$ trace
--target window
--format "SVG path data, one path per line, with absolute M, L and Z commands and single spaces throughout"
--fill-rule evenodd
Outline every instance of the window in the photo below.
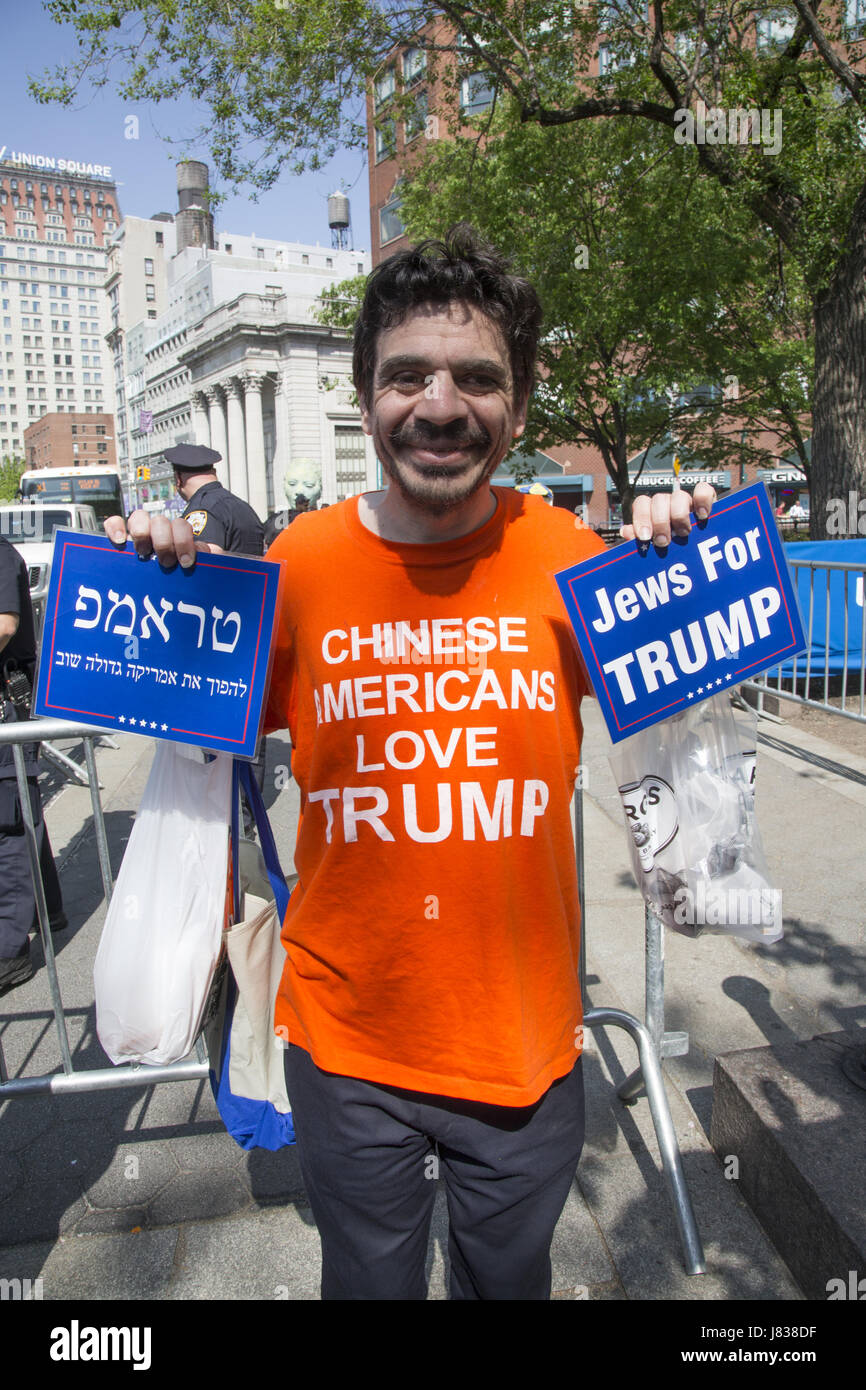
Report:
M 425 50 L 417 47 L 411 47 L 403 52 L 402 62 L 404 86 L 408 88 L 423 78 L 426 71 L 427 56 Z
M 796 27 L 794 16 L 785 10 L 779 10 L 756 20 L 756 47 L 758 52 L 765 52 L 784 47 L 792 36 Z
M 465 114 L 475 114 L 485 110 L 493 103 L 495 92 L 487 74 L 475 74 L 461 80 L 460 101 L 460 109 Z
M 405 227 L 400 216 L 401 202 L 399 198 L 393 198 L 380 209 L 379 217 L 380 227 L 380 246 L 404 234 Z
M 395 124 L 394 120 L 389 118 L 385 120 L 375 128 L 375 154 L 377 163 L 387 158 L 393 157 L 396 149 Z
M 156 231 L 155 236 L 156 244 L 161 247 L 164 243 L 164 236 L 162 231 Z M 230 251 L 231 247 L 226 248 Z
M 360 427 L 336 425 L 335 430 L 336 483 L 338 500 L 342 500 L 364 490 L 366 483 L 366 454 L 363 431 Z
M 852 42 L 866 38 L 866 0 L 847 0 L 845 11 L 845 34 L 847 39 Z
M 150 276 L 154 276 L 154 261 L 150 258 L 145 258 L 144 267 L 145 265 L 145 275 Z
M 156 297 L 155 292 L 155 287 L 151 284 L 146 285 L 146 300 L 150 302 L 154 302 Z
M 425 130 L 428 111 L 428 95 L 426 91 L 419 94 L 414 101 L 412 109 L 405 122 L 405 138 L 407 143 L 414 139 Z
M 395 90 L 395 70 L 394 65 L 390 65 L 374 82 L 374 109 L 378 111 L 393 95 Z

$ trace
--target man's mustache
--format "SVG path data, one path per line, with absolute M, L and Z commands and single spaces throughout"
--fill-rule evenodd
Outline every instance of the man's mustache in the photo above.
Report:
M 414 448 L 454 449 L 489 445 L 491 441 L 488 432 L 483 429 L 468 428 L 459 420 L 452 425 L 436 426 L 427 426 L 420 422 L 411 427 L 394 429 L 389 436 L 389 442 L 397 447 Z

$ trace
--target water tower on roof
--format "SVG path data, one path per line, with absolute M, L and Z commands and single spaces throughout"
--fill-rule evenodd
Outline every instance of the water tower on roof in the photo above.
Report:
M 341 192 L 336 192 L 328 197 L 328 220 L 332 238 L 332 246 L 337 249 L 346 249 L 349 243 L 350 209 L 349 199 Z

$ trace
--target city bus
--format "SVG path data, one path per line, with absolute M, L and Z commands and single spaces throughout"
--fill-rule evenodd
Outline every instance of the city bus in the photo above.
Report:
M 62 502 L 82 503 L 93 507 L 100 524 L 110 515 L 125 515 L 125 509 L 120 477 L 116 469 L 106 466 L 85 466 L 80 467 L 35 469 L 25 471 L 21 476 L 19 488 L 21 498 L 48 504 Z

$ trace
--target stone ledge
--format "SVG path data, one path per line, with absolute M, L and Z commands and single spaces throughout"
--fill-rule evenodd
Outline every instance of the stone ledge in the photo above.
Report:
M 841 1278 L 847 1285 L 849 1271 L 866 1272 L 866 1093 L 847 1079 L 841 1069 L 840 1058 L 849 1046 L 866 1043 L 866 1032 L 856 1030 L 818 1036 L 810 1040 L 723 1054 L 715 1059 L 711 1143 L 723 1164 L 737 1158 L 738 1186 L 808 1299 L 826 1301 L 828 1281 Z

